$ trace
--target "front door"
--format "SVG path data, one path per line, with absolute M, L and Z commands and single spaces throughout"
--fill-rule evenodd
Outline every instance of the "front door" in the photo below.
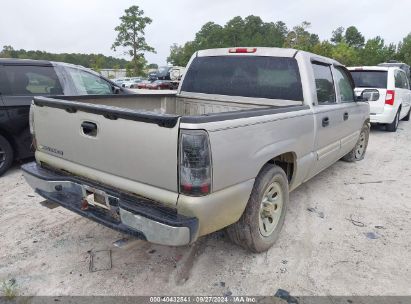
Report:
M 363 102 L 356 102 L 354 91 L 354 84 L 351 80 L 351 77 L 348 71 L 342 67 L 337 66 L 333 68 L 333 72 L 337 95 L 337 101 L 342 112 L 339 118 L 341 122 L 341 143 L 340 158 L 353 149 L 358 140 L 363 124 L 367 120 L 369 113 L 368 108 L 368 104 Z
M 329 166 L 337 160 L 340 153 L 341 143 L 341 139 L 343 135 L 341 126 L 343 122 L 344 108 L 341 104 L 337 103 L 336 93 L 332 71 L 332 66 L 329 64 L 317 62 L 313 62 L 312 65 L 315 78 L 317 101 L 313 108 L 315 120 L 316 137 L 314 147 L 314 151 L 316 158 L 316 163 L 312 174 L 310 177 L 318 173 Z

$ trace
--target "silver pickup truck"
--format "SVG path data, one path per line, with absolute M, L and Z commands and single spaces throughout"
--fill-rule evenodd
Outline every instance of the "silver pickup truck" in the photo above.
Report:
M 309 53 L 290 49 L 264 48 L 205 49 L 194 53 L 176 95 L 93 96 L 52 98 L 35 97 L 31 108 L 30 121 L 37 160 L 22 167 L 27 182 L 43 197 L 83 216 L 112 228 L 155 243 L 175 246 L 189 244 L 202 236 L 224 228 L 234 242 L 255 252 L 265 251 L 276 241 L 284 222 L 290 191 L 342 158 L 348 161 L 361 160 L 365 155 L 369 133 L 369 104 L 362 99 L 355 98 L 351 76 L 343 66 L 336 61 Z

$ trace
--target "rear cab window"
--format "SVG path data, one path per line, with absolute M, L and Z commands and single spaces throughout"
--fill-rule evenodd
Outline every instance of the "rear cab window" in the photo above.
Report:
M 63 95 L 63 91 L 58 77 L 53 67 L 53 66 L 18 65 L 3 65 L 2 69 L 0 85 L 0 91 L 2 95 L 15 96 L 25 96 L 48 95 Z
M 354 81 L 355 87 L 360 88 L 374 88 L 385 89 L 387 88 L 388 76 L 388 72 L 386 71 L 368 70 L 354 70 L 350 71 Z
M 303 94 L 298 65 L 296 59 L 284 57 L 244 56 L 211 56 L 209 57 L 196 57 L 192 62 L 185 77 L 181 90 L 187 92 L 233 96 L 274 99 L 298 101 L 303 101 Z

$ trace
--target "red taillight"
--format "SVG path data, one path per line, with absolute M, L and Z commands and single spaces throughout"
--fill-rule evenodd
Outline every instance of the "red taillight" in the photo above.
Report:
M 257 48 L 231 48 L 233 49 L 229 49 L 229 53 L 255 53 L 257 50 Z
M 385 102 L 385 104 L 390 105 L 394 105 L 395 95 L 395 91 L 393 90 L 387 90 Z

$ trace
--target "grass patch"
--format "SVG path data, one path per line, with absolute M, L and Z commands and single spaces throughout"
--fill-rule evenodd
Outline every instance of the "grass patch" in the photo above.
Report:
M 9 279 L 11 280 L 6 280 L 1 282 L 0 284 L 0 288 L 1 296 L 5 297 L 5 298 L 10 300 L 15 298 L 18 295 L 17 290 L 16 280 L 14 279 Z

